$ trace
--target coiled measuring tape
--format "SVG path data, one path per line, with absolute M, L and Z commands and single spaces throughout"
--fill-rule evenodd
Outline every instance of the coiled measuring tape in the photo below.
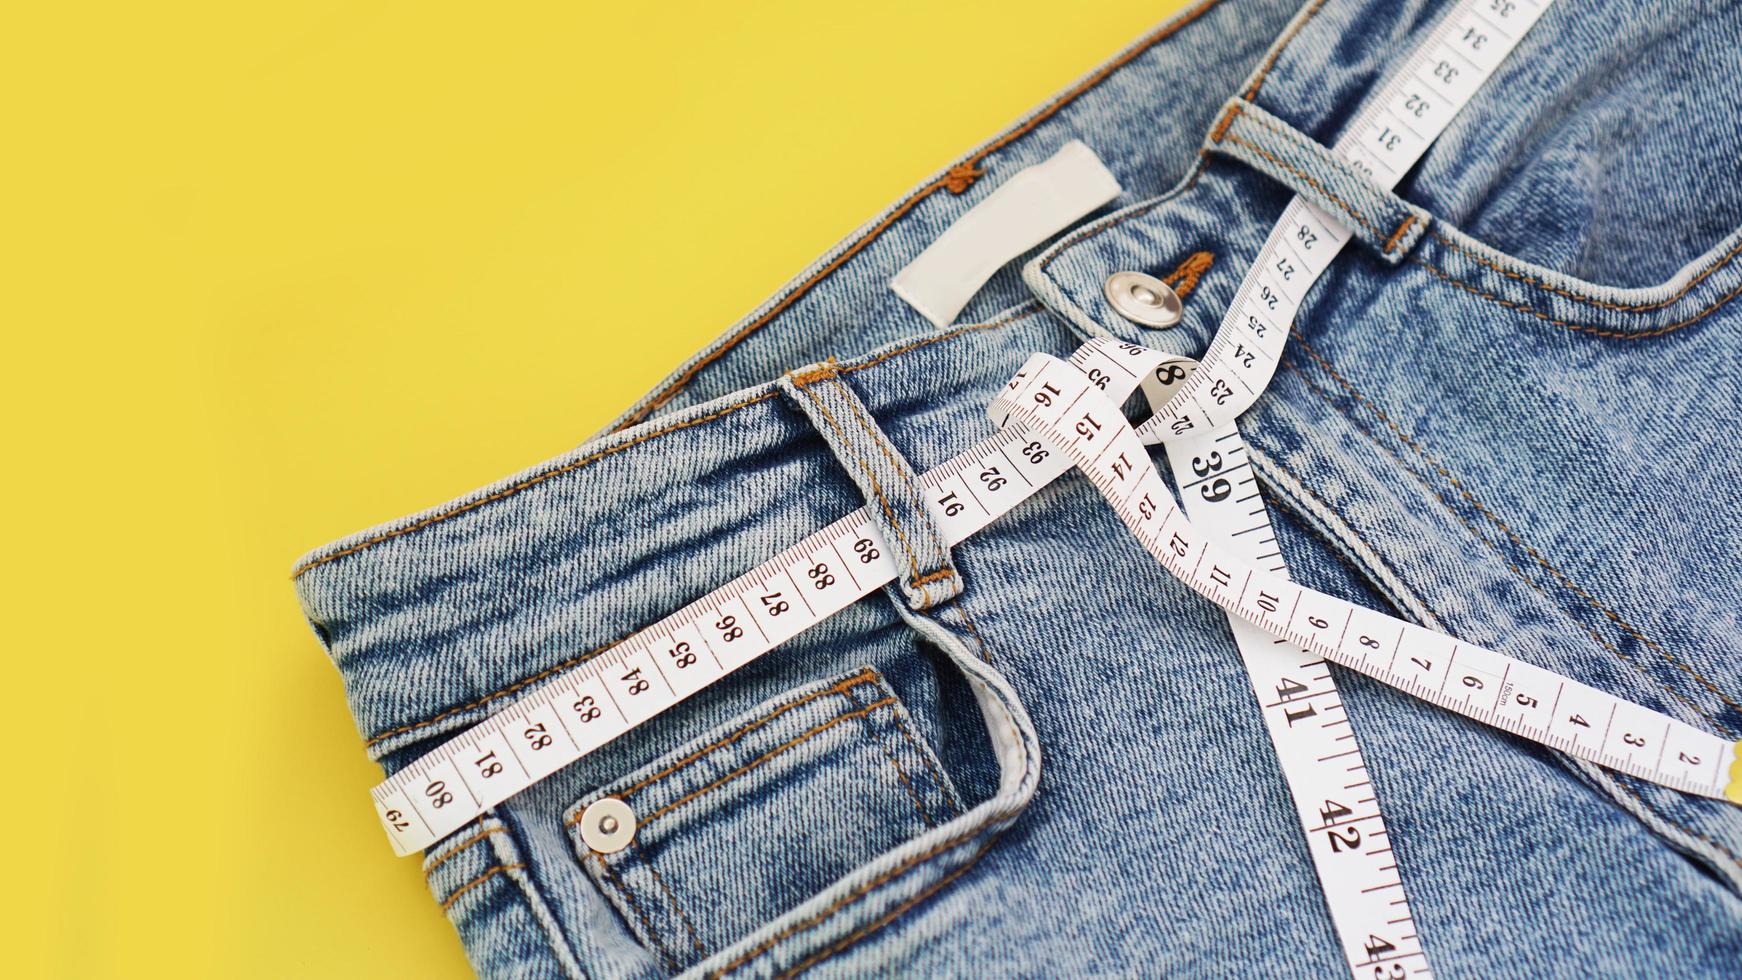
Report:
M 1296 198 L 1275 227 L 1198 371 L 1188 373 L 1180 359 L 1129 345 L 1092 341 L 1069 364 L 1038 355 L 994 406 L 1008 427 L 920 479 L 943 535 L 953 547 L 1074 466 L 1086 472 L 1150 552 L 1195 590 L 1221 605 L 1236 620 L 1243 651 L 1290 642 L 1305 652 L 1291 660 L 1296 674 L 1336 661 L 1451 710 L 1620 771 L 1696 794 L 1742 802 L 1734 746 L 1714 735 L 1548 671 L 1295 585 L 1219 539 L 1240 530 L 1206 514 L 1209 532 L 1190 523 L 1145 457 L 1144 442 L 1168 442 L 1180 486 L 1190 492 L 1229 478 L 1242 452 L 1231 420 L 1254 401 L 1273 373 L 1298 301 L 1350 235 L 1328 216 Z M 897 568 L 864 509 L 842 519 L 440 746 L 377 787 L 371 795 L 397 853 L 426 848 L 493 806 L 649 719 L 897 577 Z M 1395 182 L 1546 5 L 1532 0 L 1467 0 L 1454 10 L 1350 130 L 1362 134 L 1424 99 L 1411 89 L 1439 79 L 1441 107 L 1416 116 L 1411 141 L 1380 139 L 1380 151 L 1338 150 Z M 1370 886 L 1343 871 L 1333 875 L 1314 851 L 1351 968 L 1392 967 L 1422 955 L 1412 939 L 1368 924 L 1399 924 L 1398 902 L 1338 900 L 1342 892 L 1370 895 L 1401 886 L 1393 868 L 1373 861 L 1370 872 L 1392 874 Z M 1331 852 L 1383 858 L 1384 850 L 1354 845 L 1383 823 L 1355 765 L 1342 797 L 1326 795 L 1319 806 L 1277 740 L 1304 825 Z M 1324 717 L 1336 701 L 1327 671 L 1297 677 L 1281 673 L 1265 715 Z M 1125 421 L 1116 402 L 1145 380 L 1160 411 L 1136 430 Z M 1283 275 L 1270 258 L 1297 258 L 1297 274 Z M 1206 467 L 1219 451 L 1223 469 L 1200 475 L 1192 461 Z M 1265 356 L 1247 358 L 1242 328 Z M 1483 39 L 1464 55 L 1451 44 Z M 1254 684 L 1263 701 L 1267 687 L 1254 668 Z

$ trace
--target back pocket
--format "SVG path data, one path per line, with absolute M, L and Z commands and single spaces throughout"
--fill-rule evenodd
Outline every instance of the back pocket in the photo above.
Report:
M 893 692 L 874 669 L 865 667 L 775 698 L 574 804 L 564 816 L 580 862 L 632 932 L 673 972 L 692 965 L 803 902 L 857 867 L 963 812 L 955 789 Z

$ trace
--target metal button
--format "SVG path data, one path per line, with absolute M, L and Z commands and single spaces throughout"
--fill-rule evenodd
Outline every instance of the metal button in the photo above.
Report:
M 607 797 L 594 801 L 585 808 L 578 823 L 583 842 L 596 853 L 609 854 L 622 850 L 633 840 L 637 824 L 636 816 L 627 803 L 617 797 Z
M 1137 272 L 1121 271 L 1109 276 L 1104 283 L 1104 294 L 1116 311 L 1122 316 L 1136 323 L 1153 328 L 1169 328 L 1180 322 L 1183 314 L 1183 305 L 1173 289 L 1157 278 Z

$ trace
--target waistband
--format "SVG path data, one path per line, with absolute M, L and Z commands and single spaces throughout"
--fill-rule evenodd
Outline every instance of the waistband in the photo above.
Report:
M 808 414 L 774 382 L 786 372 L 839 354 L 838 371 L 915 470 L 926 470 L 990 431 L 983 406 L 1032 351 L 1066 354 L 1082 336 L 1103 332 L 1192 355 L 1202 349 L 1270 222 L 1292 192 L 1359 215 L 1367 259 L 1389 264 L 1417 251 L 1500 301 L 1571 310 L 1618 335 L 1664 330 L 1734 294 L 1736 248 L 1718 248 L 1659 287 L 1584 294 L 1557 276 L 1505 266 L 1444 222 L 1482 219 L 1513 163 L 1505 147 L 1543 141 L 1570 89 L 1586 83 L 1610 59 L 1690 33 L 1683 5 L 1558 3 L 1444 137 L 1448 153 L 1432 153 L 1395 193 L 1374 189 L 1324 151 L 1387 66 L 1436 24 L 1448 3 L 1205 0 L 1187 9 L 867 223 L 628 411 L 603 436 L 572 452 L 439 507 L 339 540 L 299 563 L 296 584 L 308 617 L 341 671 L 359 728 L 377 757 L 466 725 L 864 503 L 863 494 Z M 1089 143 L 1126 189 L 1109 211 L 1020 265 L 1002 270 L 962 313 L 974 325 L 940 333 L 887 289 L 888 278 L 1008 174 L 1041 160 L 1073 137 Z M 1112 315 L 1097 298 L 1104 275 L 1121 267 L 1151 272 L 1201 289 L 1180 328 L 1146 332 Z M 1687 42 L 1708 53 L 1736 31 L 1734 15 L 1708 38 Z M 1712 207 L 1719 228 L 1730 212 Z

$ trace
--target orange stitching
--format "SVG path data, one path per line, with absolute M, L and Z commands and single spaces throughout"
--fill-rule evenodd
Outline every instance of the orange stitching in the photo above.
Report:
M 845 713 L 812 728 L 715 781 L 689 793 L 672 802 L 661 807 L 640 821 L 639 826 L 644 828 L 660 817 L 744 775 L 778 755 L 818 735 L 843 722 L 864 717 L 874 710 L 895 704 L 895 697 L 886 697 L 855 711 Z
M 480 500 L 469 502 L 404 527 L 386 532 L 336 552 L 312 560 L 292 572 L 292 579 L 311 569 L 342 557 L 362 551 L 392 539 L 424 528 L 519 493 L 549 479 L 581 468 L 586 465 L 654 438 L 717 419 L 775 396 L 778 392 L 771 390 L 711 413 L 643 434 L 621 444 L 611 446 L 552 470 L 538 474 Z M 1015 313 L 998 320 L 962 326 L 945 333 L 925 337 L 861 363 L 838 369 L 844 374 L 871 367 L 895 356 L 974 332 L 997 328 L 1042 312 L 1037 308 Z
M 628 905 L 633 909 L 645 928 L 649 939 L 653 942 L 656 951 L 669 968 L 675 972 L 678 968 L 675 958 L 670 954 L 664 941 L 652 924 L 651 920 L 621 877 L 603 858 L 595 852 L 590 855 L 596 858 L 601 871 L 611 880 L 613 888 L 621 894 Z
M 528 478 L 483 498 L 460 505 L 449 511 L 422 519 L 411 525 L 381 534 L 331 554 L 312 560 L 292 572 L 294 578 L 313 568 L 344 556 L 362 551 L 388 540 L 423 528 L 513 495 L 552 478 L 578 469 L 599 459 L 625 450 L 648 440 L 705 422 L 714 420 L 773 397 L 775 392 L 769 391 L 712 413 L 639 435 L 622 443 L 607 447 L 587 456 Z
M 833 260 L 797 286 L 760 317 L 748 324 L 669 383 L 670 387 L 624 421 L 618 429 L 636 424 L 675 396 L 702 370 L 752 333 L 764 326 L 871 243 L 915 206 L 942 187 L 958 194 L 984 171 L 975 168 L 987 157 L 1025 135 L 1075 99 L 1107 79 L 1114 72 L 1197 19 L 1222 0 L 1203 0 L 1195 8 L 1182 13 L 1131 49 L 1037 112 L 1027 120 L 953 167 L 941 178 L 917 190 Z
M 1677 821 L 1667 813 L 1645 800 L 1643 796 L 1623 779 L 1617 778 L 1613 782 L 1631 795 L 1644 807 L 1672 826 L 1686 834 L 1704 841 L 1718 849 L 1740 868 L 1742 868 L 1742 859 L 1717 839 L 1695 830 Z
M 1384 244 L 1382 251 L 1388 255 L 1393 250 L 1416 220 L 1416 216 L 1413 212 L 1407 215 Z
M 1243 97 L 1247 101 L 1254 101 L 1263 83 L 1283 52 L 1299 32 L 1317 13 L 1326 0 L 1316 0 L 1308 12 L 1288 30 L 1269 55 L 1250 87 Z
M 444 710 L 425 720 L 400 726 L 367 739 L 364 744 L 366 748 L 397 735 L 436 723 L 453 715 L 471 710 L 503 696 L 510 694 L 538 681 L 589 660 L 622 642 L 635 634 L 631 633 L 619 639 L 562 662 L 467 704 Z
M 836 376 L 838 366 L 834 357 L 830 356 L 820 365 L 811 371 L 800 374 L 796 373 L 792 375 L 793 382 L 801 388 L 816 381 Z
M 959 802 L 953 798 L 949 787 L 938 764 L 927 751 L 922 748 L 918 739 L 910 730 L 899 711 L 892 716 L 900 733 L 931 773 L 945 802 L 958 814 L 962 812 Z
M 1694 277 L 1680 289 L 1663 300 L 1649 303 L 1628 304 L 1600 300 L 1557 287 L 1541 279 L 1508 269 L 1438 233 L 1432 236 L 1442 244 L 1507 277 L 1533 285 L 1559 296 L 1601 308 L 1625 312 L 1648 311 L 1669 306 L 1680 299 L 1711 275 L 1732 261 L 1742 250 L 1742 241 Z
M 957 603 L 952 607 L 975 640 L 979 648 L 981 659 L 990 665 L 991 660 L 987 644 L 967 615 L 961 604 Z
M 1421 266 L 1448 283 L 1484 299 L 1569 329 L 1607 338 L 1627 340 L 1648 339 L 1668 334 L 1694 323 L 1720 308 L 1742 292 L 1741 284 L 1705 308 L 1685 319 L 1651 329 L 1635 331 L 1615 331 L 1559 319 L 1525 305 L 1504 299 L 1454 278 L 1445 272 L 1421 259 L 1412 257 L 1410 261 Z
M 1527 544 L 1507 525 L 1471 495 L 1447 469 L 1423 450 L 1374 405 L 1349 386 L 1302 338 L 1299 343 L 1357 399 L 1382 419 L 1407 444 L 1454 486 L 1467 501 L 1472 504 L 1540 565 L 1557 576 L 1564 585 L 1607 616 L 1631 636 L 1660 653 L 1665 659 L 1691 676 L 1732 708 L 1742 709 L 1702 675 L 1644 636 L 1617 614 L 1603 605 Z M 1388 455 L 1470 531 L 1472 535 L 1487 546 L 1521 579 L 1548 599 L 1546 591 L 1514 564 L 1466 518 L 1451 508 L 1439 493 L 1390 449 L 1368 435 L 1369 440 Z M 1731 730 L 1673 688 L 1652 677 L 1630 657 L 1595 631 L 1581 625 L 1593 639 L 1655 684 L 1724 732 Z M 1348 414 L 1302 372 L 1291 360 L 1284 365 L 1301 377 L 1302 381 L 1330 407 L 1347 418 Z M 1366 436 L 1366 430 L 1357 423 L 1355 427 Z
M 1243 103 L 1237 102 L 1231 105 L 1211 131 L 1210 138 L 1213 142 L 1221 142 L 1228 130 L 1242 111 Z
M 784 713 L 816 699 L 834 693 L 845 694 L 848 689 L 861 683 L 876 682 L 879 677 L 874 670 L 866 669 L 858 674 L 842 680 L 829 688 L 818 690 L 772 709 L 770 713 L 750 722 L 731 734 L 691 754 L 615 795 L 627 801 L 630 796 L 653 783 L 660 781 L 716 750 L 732 743 Z
M 956 574 L 955 570 L 947 568 L 917 578 L 911 579 L 909 583 L 916 586 L 927 583 L 948 579 Z
M 494 834 L 503 832 L 504 828 L 498 827 L 483 830 L 475 835 L 460 842 L 451 850 L 439 857 L 425 869 L 426 880 L 430 877 L 437 868 L 464 850 Z
M 445 912 L 449 910 L 461 895 L 485 882 L 499 873 L 525 868 L 524 863 L 516 863 L 507 865 L 499 865 L 490 868 L 477 877 L 462 885 L 449 895 L 441 904 L 441 909 Z
M 1245 147 L 1276 165 L 1290 172 L 1312 187 L 1341 208 L 1364 227 L 1375 235 L 1379 234 L 1378 229 L 1369 220 L 1307 173 L 1238 136 L 1231 135 L 1226 137 L 1226 141 Z
M 705 957 L 707 952 L 695 928 L 671 889 L 667 886 L 642 847 L 639 841 L 634 841 L 635 849 L 642 863 L 666 897 L 669 903 L 690 935 L 693 946 L 698 953 Z
M 908 858 L 895 867 L 839 898 L 828 907 L 806 919 L 789 925 L 713 973 L 714 978 L 720 977 L 762 954 L 787 938 L 815 927 L 887 882 L 904 874 L 943 852 L 960 846 L 978 833 L 977 827 L 937 844 L 925 852 Z M 995 836 L 982 847 L 982 852 L 991 846 Z
M 911 468 L 895 457 L 885 436 L 875 427 L 867 416 L 859 400 L 838 376 L 833 381 L 840 388 L 844 401 L 852 411 L 861 428 L 882 453 L 896 474 L 911 473 Z M 909 547 L 909 559 L 914 575 L 909 581 L 922 592 L 922 609 L 928 609 L 935 603 L 926 584 L 936 580 L 936 572 L 923 577 L 919 576 L 917 558 L 914 552 Z M 901 488 L 907 491 L 917 511 L 924 520 L 925 510 L 923 504 L 911 482 L 904 480 Z M 908 547 L 907 541 L 903 538 L 904 549 Z M 902 534 L 897 525 L 897 535 Z
M 864 925 L 829 947 L 816 953 L 778 976 L 786 980 L 847 949 L 871 933 L 885 926 L 965 873 L 977 864 L 978 860 L 986 854 L 998 838 L 993 836 L 976 853 L 960 866 L 896 907 L 878 919 Z
M 484 696 L 471 703 L 442 711 L 425 720 L 400 726 L 366 740 L 364 744 L 366 748 L 394 736 L 436 723 L 455 714 L 470 710 L 588 660 L 634 636 L 634 632 L 612 642 L 560 663 Z M 928 337 L 886 352 L 866 362 L 839 369 L 844 373 L 865 369 L 901 354 L 969 333 L 998 328 L 1044 311 L 1040 307 L 981 324 L 968 325 L 934 337 Z M 365 542 L 351 549 L 318 559 L 304 566 L 296 574 L 355 551 L 463 512 L 468 506 Z M 715 418 L 726 413 L 729 409 L 648 435 L 648 438 Z M 735 407 L 743 407 L 775 395 L 772 391 Z M 520 490 L 530 487 L 539 477 L 519 485 Z M 594 459 L 617 450 L 612 449 L 595 454 Z M 575 468 L 588 460 L 581 460 L 563 470 Z
M 1203 274 L 1211 268 L 1214 258 L 1213 253 L 1206 251 L 1200 251 L 1191 254 L 1162 282 L 1174 289 L 1176 295 L 1183 301 L 1195 288 Z
M 915 578 L 919 575 L 917 557 L 880 485 L 870 467 L 822 400 L 813 396 L 812 401 L 841 438 L 841 449 L 849 455 L 870 483 L 879 502 L 909 561 L 911 573 Z M 922 585 L 921 590 L 927 608 L 931 602 L 929 594 Z
M 897 758 L 880 736 L 873 736 L 885 756 L 894 768 L 902 785 L 911 799 L 927 827 L 936 828 L 936 822 L 925 807 L 921 797 L 907 773 Z M 860 704 L 857 697 L 848 692 L 846 695 L 856 707 Z M 899 722 L 900 714 L 897 710 L 893 716 Z

